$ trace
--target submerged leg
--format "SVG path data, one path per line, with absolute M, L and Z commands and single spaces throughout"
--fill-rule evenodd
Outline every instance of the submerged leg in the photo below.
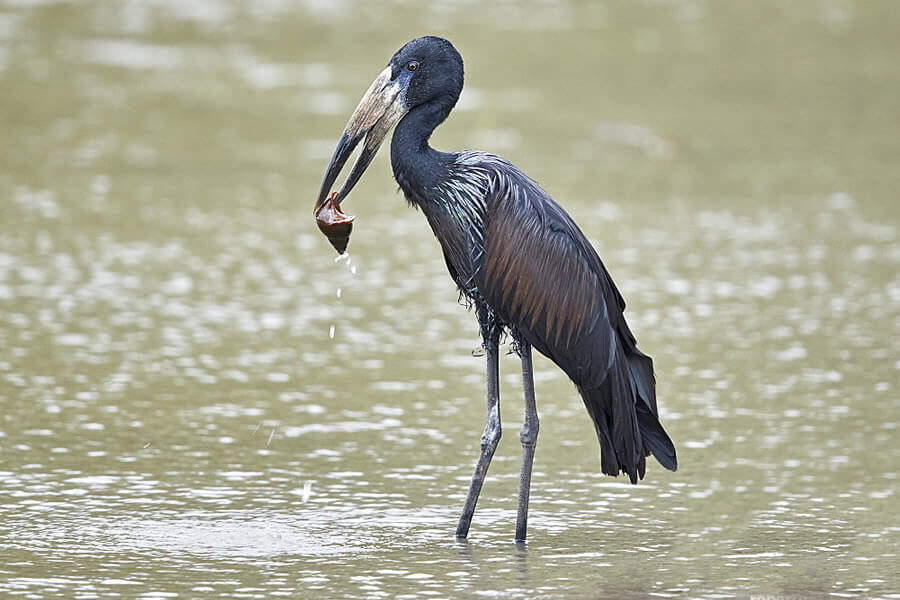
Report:
M 516 530 L 516 541 L 525 541 L 527 532 L 527 521 L 532 467 L 537 438 L 539 430 L 539 421 L 536 406 L 534 390 L 531 349 L 527 342 L 519 341 L 519 353 L 521 358 L 525 404 L 525 419 L 520 434 L 520 438 L 523 448 L 523 458 L 520 476 L 520 481 Z
M 486 326 L 483 321 L 484 345 L 487 361 L 487 418 L 485 428 L 481 440 L 481 453 L 475 467 L 473 476 L 456 532 L 456 537 L 463 538 L 467 536 L 478 498 L 490 463 L 502 433 L 499 406 L 499 331 L 494 331 L 494 327 Z

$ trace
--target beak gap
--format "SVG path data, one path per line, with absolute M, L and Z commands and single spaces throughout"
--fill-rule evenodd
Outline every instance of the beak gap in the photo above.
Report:
M 349 194 L 369 165 L 392 127 L 406 114 L 405 95 L 399 81 L 391 81 L 391 67 L 387 66 L 376 78 L 362 98 L 351 116 L 337 145 L 323 177 L 315 208 L 316 212 L 324 204 L 339 174 L 357 146 L 365 140 L 350 172 L 333 201 L 336 206 Z

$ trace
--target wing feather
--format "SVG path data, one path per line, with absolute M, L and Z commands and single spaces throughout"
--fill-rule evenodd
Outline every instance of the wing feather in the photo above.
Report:
M 525 177 L 508 177 L 503 185 L 494 186 L 485 217 L 484 265 L 479 286 L 485 298 L 505 321 L 517 328 L 533 346 L 556 362 L 578 385 L 600 385 L 615 360 L 616 334 L 610 319 L 611 309 L 619 316 L 624 306 L 597 254 L 574 222 L 539 186 Z

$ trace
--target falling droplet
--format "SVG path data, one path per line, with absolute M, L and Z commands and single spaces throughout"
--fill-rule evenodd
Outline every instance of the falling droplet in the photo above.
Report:
M 302 493 L 301 499 L 303 503 L 307 503 L 310 498 L 311 494 L 312 482 L 310 481 L 306 481 L 303 488 Z
M 333 339 L 335 334 L 335 326 L 333 323 L 331 326 L 330 324 L 329 334 L 329 338 Z
M 356 266 L 355 265 L 351 265 L 350 268 L 350 272 L 355 275 L 357 270 Z
M 266 442 L 266 447 L 270 446 L 275 434 L 275 429 L 273 428 L 270 433 Z
M 337 288 L 336 292 L 336 296 L 337 298 L 341 298 L 342 290 L 341 288 Z

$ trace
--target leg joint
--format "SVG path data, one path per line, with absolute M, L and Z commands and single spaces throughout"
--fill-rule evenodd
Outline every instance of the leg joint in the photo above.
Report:
M 489 422 L 484 431 L 481 440 L 481 444 L 482 448 L 489 448 L 493 450 L 496 448 L 502 436 L 502 428 L 499 421 L 492 421 Z
M 530 422 L 527 419 L 520 431 L 520 440 L 523 446 L 535 447 L 539 431 L 539 422 L 537 418 Z

